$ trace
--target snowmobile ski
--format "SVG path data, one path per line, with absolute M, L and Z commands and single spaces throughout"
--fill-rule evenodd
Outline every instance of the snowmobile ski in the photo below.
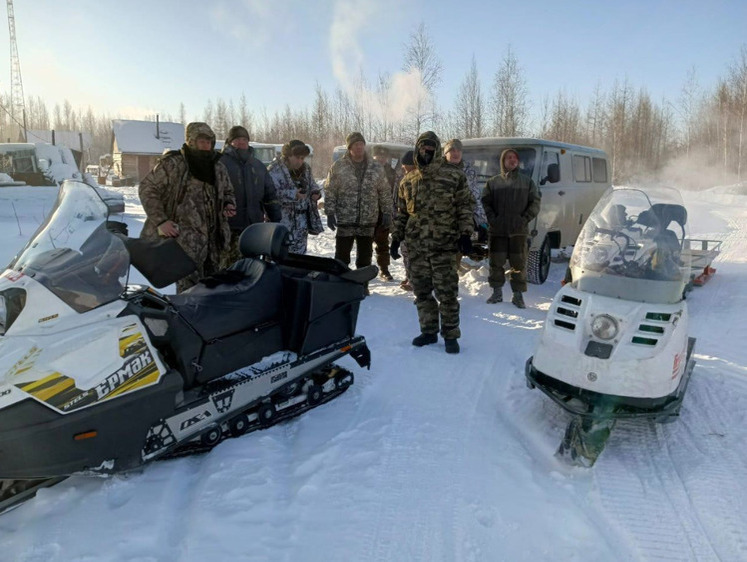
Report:
M 603 450 L 616 422 L 615 418 L 603 418 L 597 419 L 574 416 L 567 426 L 563 439 L 554 455 L 570 465 L 579 466 L 587 468 L 592 467 Z

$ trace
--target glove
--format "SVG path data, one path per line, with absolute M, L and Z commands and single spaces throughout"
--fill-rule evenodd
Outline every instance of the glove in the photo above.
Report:
M 459 237 L 457 244 L 459 250 L 462 255 L 467 255 L 471 253 L 472 247 L 471 239 L 470 235 L 464 234 Z
M 329 229 L 333 231 L 336 230 L 337 222 L 336 223 L 336 218 L 334 214 L 329 214 L 327 217 L 327 225 Z
M 393 238 L 391 243 L 389 252 L 392 259 L 396 260 L 400 259 L 401 256 L 399 252 L 400 242 L 397 238 Z
M 382 216 L 381 223 L 381 227 L 385 229 L 387 229 L 391 227 L 392 222 L 392 218 L 391 214 L 385 213 Z

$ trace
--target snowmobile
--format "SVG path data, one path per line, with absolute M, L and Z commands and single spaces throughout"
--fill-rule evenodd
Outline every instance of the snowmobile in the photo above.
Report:
M 353 383 L 353 373 L 333 362 L 349 354 L 361 367 L 370 367 L 370 352 L 363 337 L 354 333 L 367 282 L 378 274 L 375 265 L 352 271 L 342 262 L 330 258 L 288 254 L 289 232 L 282 224 L 253 224 L 242 233 L 239 247 L 244 258 L 181 294 L 167 296 L 145 285 L 127 285 L 131 263 L 153 286 L 161 289 L 194 270 L 194 263 L 172 238 L 154 242 L 126 237 L 126 224 L 108 220 L 107 207 L 94 189 L 78 181 L 63 182 L 54 209 L 0 278 L 0 508 L 74 473 L 107 474 L 130 469 L 152 460 L 207 450 L 226 437 L 235 437 L 301 413 L 341 394 Z
M 525 375 L 529 388 L 538 388 L 573 416 L 556 455 L 576 465 L 591 466 L 602 451 L 617 419 L 644 417 L 660 422 L 673 421 L 678 416 L 694 365 L 692 356 L 695 339 L 688 336 L 688 308 L 683 296 L 690 279 L 690 255 L 686 240 L 687 212 L 678 191 L 670 188 L 649 189 L 611 188 L 601 198 L 582 229 L 570 260 L 570 279 L 554 297 L 535 353 L 526 363 Z

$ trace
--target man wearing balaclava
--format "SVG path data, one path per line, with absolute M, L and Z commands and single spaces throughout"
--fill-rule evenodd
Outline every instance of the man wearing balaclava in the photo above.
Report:
M 533 180 L 519 171 L 520 161 L 519 153 L 514 148 L 508 148 L 502 151 L 500 159 L 500 174 L 490 178 L 483 189 L 481 198 L 489 226 L 489 284 L 493 289 L 492 295 L 487 299 L 487 303 L 492 304 L 502 302 L 502 288 L 505 282 L 504 262 L 509 261 L 510 269 L 510 285 L 513 293 L 512 302 L 517 308 L 525 308 L 523 294 L 527 289 L 526 272 L 528 225 L 539 213 L 541 195 Z
M 415 295 L 421 334 L 412 340 L 412 345 L 420 347 L 438 342 L 439 331 L 444 339 L 446 353 L 459 353 L 460 324 L 458 294 L 458 276 L 455 260 L 455 253 L 469 254 L 471 247 L 470 239 L 473 232 L 473 201 L 464 172 L 442 160 L 440 142 L 435 133 L 429 131 L 420 135 L 416 143 L 415 158 L 416 169 L 405 176 L 400 185 L 398 196 L 398 212 L 394 225 L 390 250 L 393 259 L 398 259 L 400 243 L 406 241 L 410 259 L 410 279 Z
M 186 126 L 186 142 L 179 151 L 170 151 L 161 158 L 154 168 L 141 182 L 139 188 L 139 197 L 147 217 L 141 233 L 142 238 L 172 237 L 197 265 L 196 271 L 177 282 L 177 292 L 182 292 L 196 284 L 199 280 L 219 270 L 224 252 L 228 251 L 231 237 L 228 219 L 236 214 L 234 191 L 225 166 L 219 162 L 220 154 L 214 151 L 215 135 L 206 123 L 194 122 Z
M 220 161 L 227 169 L 236 198 L 236 215 L 230 218 L 231 238 L 230 251 L 225 255 L 224 264 L 227 267 L 242 257 L 238 247 L 238 239 L 245 228 L 252 224 L 264 222 L 266 216 L 270 222 L 280 222 L 281 218 L 280 206 L 276 193 L 275 186 L 264 165 L 253 154 L 253 149 L 249 143 L 249 133 L 245 127 L 236 125 L 230 128 L 222 152 Z

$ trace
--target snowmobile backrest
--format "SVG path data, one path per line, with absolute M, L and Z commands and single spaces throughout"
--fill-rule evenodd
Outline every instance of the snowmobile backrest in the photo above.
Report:
M 288 254 L 290 242 L 290 234 L 288 229 L 283 225 L 276 223 L 256 223 L 247 227 L 240 236 L 239 241 L 239 250 L 244 257 L 251 258 L 262 256 L 267 257 L 277 262 L 282 262 Z
M 653 211 L 660 220 L 661 228 L 667 228 L 672 221 L 676 222 L 683 228 L 687 221 L 687 212 L 684 206 L 677 204 L 665 204 L 659 203 L 652 206 Z

